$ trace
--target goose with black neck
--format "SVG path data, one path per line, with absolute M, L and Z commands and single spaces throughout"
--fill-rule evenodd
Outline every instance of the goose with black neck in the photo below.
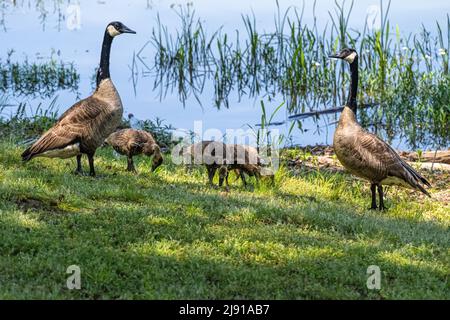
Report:
M 330 56 L 330 58 L 342 59 L 350 64 L 351 80 L 347 102 L 342 112 L 334 135 L 333 146 L 337 157 L 344 167 L 353 174 L 370 182 L 371 186 L 372 200 L 370 209 L 378 209 L 382 210 L 386 209 L 384 201 L 383 185 L 396 185 L 418 190 L 430 197 L 423 185 L 431 187 L 430 183 L 408 164 L 385 142 L 377 136 L 369 132 L 360 126 L 356 118 L 357 110 L 358 68 L 358 55 L 355 49 L 345 48 L 338 53 Z M 377 205 L 376 193 L 378 190 L 379 204 Z
M 31 146 L 22 153 L 22 161 L 29 161 L 36 157 L 61 158 L 77 157 L 77 167 L 75 173 L 82 174 L 81 158 L 83 154 L 87 154 L 90 170 L 90 175 L 95 177 L 94 158 L 96 150 L 113 131 L 117 128 L 121 121 L 123 113 L 123 106 L 118 92 L 112 82 L 109 69 L 111 48 L 113 40 L 116 36 L 126 33 L 136 34 L 136 32 L 130 29 L 120 22 L 115 21 L 108 24 L 104 34 L 99 68 L 97 74 L 97 87 L 91 96 L 76 103 L 61 116 L 53 127 L 45 133 Z

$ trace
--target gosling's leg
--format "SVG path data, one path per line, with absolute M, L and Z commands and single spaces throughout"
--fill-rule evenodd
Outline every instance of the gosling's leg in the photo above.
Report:
M 136 173 L 136 170 L 134 164 L 133 158 L 130 156 L 128 156 L 127 160 L 128 162 L 127 171 Z
M 228 192 L 230 191 L 229 184 L 229 172 L 227 172 L 225 179 L 226 187 L 226 191 Z
M 247 184 L 245 176 L 243 171 L 241 170 L 239 170 L 239 174 L 245 188 L 246 186 L 247 188 Z
M 211 167 L 207 167 L 208 173 L 208 177 L 210 186 L 214 186 L 213 181 L 214 175 L 215 177 L 216 168 L 213 166 L 209 166 Z
M 371 207 L 370 208 L 371 210 L 375 210 L 377 209 L 376 194 L 376 189 L 377 185 L 375 184 L 371 184 L 372 201 Z
M 260 185 L 260 178 L 258 174 L 256 172 L 255 174 L 254 177 L 255 175 L 256 186 L 259 187 Z

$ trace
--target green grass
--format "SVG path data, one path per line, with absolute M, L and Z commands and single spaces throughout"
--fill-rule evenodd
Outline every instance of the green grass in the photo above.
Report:
M 374 299 L 449 298 L 449 254 L 450 232 L 449 205 L 435 200 L 425 199 L 412 192 L 393 188 L 388 190 L 389 212 L 369 212 L 370 193 L 367 185 L 346 175 L 315 172 L 294 176 L 283 168 L 277 175 L 277 186 L 246 190 L 236 181 L 229 193 L 206 187 L 206 174 L 200 169 L 190 173 L 168 161 L 154 174 L 149 173 L 150 162 L 142 157 L 138 162 L 139 175 L 125 173 L 125 158 L 113 158 L 111 150 L 98 150 L 97 171 L 102 177 L 96 179 L 70 174 L 76 165 L 74 160 L 37 159 L 27 165 L 20 162 L 20 149 L 9 143 L 0 143 L 0 298 L 101 299 L 213 299 L 217 298 L 268 299 Z M 382 270 L 381 291 L 368 290 L 366 271 L 369 265 L 378 265 Z M 81 267 L 81 290 L 66 289 L 67 267 L 74 264 Z

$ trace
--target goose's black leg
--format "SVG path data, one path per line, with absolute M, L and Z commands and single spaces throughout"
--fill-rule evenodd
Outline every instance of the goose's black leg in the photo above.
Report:
M 380 212 L 382 210 L 386 210 L 386 207 L 384 206 L 383 193 L 383 189 L 381 184 L 378 185 L 379 201 L 379 208 Z
M 75 173 L 76 174 L 82 174 L 82 166 L 81 162 L 82 156 L 81 154 L 76 156 L 77 162 L 77 167 Z
M 130 155 L 128 158 L 128 162 L 127 171 L 136 173 L 136 170 L 134 166 L 133 158 Z
M 95 155 L 91 154 L 86 155 L 88 156 L 88 160 L 90 169 L 90 176 L 95 178 L 96 174 L 94 166 L 94 156 Z
M 378 185 L 374 184 L 371 184 L 372 201 L 372 203 L 370 208 L 371 210 L 375 210 L 377 209 L 376 194 L 376 186 Z

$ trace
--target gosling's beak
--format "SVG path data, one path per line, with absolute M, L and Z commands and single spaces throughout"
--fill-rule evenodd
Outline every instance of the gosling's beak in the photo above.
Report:
M 133 30 L 125 26 L 123 26 L 120 31 L 122 33 L 126 33 L 135 34 L 137 33 Z

